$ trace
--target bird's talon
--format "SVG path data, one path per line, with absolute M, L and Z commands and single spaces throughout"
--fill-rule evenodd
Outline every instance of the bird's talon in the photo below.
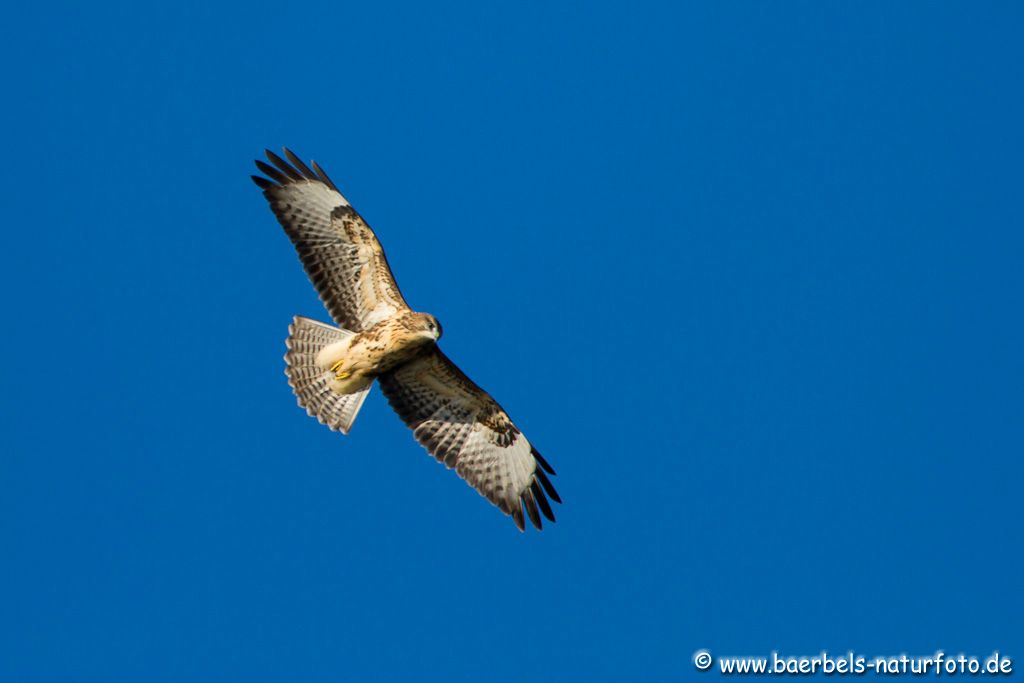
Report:
M 343 360 L 338 360 L 338 361 L 334 363 L 331 367 L 331 371 L 337 372 L 342 365 L 343 364 Z
M 336 379 L 339 380 L 343 380 L 348 378 L 351 376 L 351 372 L 347 371 L 343 371 L 345 372 L 338 372 L 336 375 Z

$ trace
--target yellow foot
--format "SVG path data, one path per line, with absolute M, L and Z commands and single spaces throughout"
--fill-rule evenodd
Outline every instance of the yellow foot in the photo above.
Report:
M 343 360 L 339 360 L 333 364 L 330 369 L 332 371 L 337 372 L 342 365 L 344 361 Z
M 346 379 L 350 377 L 352 373 L 348 371 L 343 371 L 345 372 L 339 372 L 335 375 L 337 380 L 342 380 Z

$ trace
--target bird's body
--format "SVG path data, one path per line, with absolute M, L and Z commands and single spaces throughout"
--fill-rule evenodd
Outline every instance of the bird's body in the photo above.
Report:
M 384 320 L 364 331 L 326 346 L 317 354 L 316 363 L 322 370 L 332 372 L 336 375 L 329 385 L 332 390 L 340 394 L 350 394 L 366 388 L 379 376 L 411 360 L 418 354 L 426 351 L 440 336 L 440 327 L 431 315 L 412 312 L 405 312 Z
M 310 168 L 286 148 L 287 161 L 267 151 L 269 163 L 255 162 L 265 177 L 253 176 L 297 251 L 305 269 L 338 327 L 297 316 L 289 328 L 286 374 L 300 405 L 329 428 L 348 433 L 374 381 L 378 382 L 391 405 L 428 451 L 514 520 L 520 531 L 524 528 L 524 511 L 536 528 L 542 528 L 541 515 L 555 521 L 548 498 L 562 502 L 547 476 L 555 473 L 495 400 L 458 369 L 436 345 L 442 329 L 432 315 L 412 311 L 401 294 L 376 235 L 314 161 Z

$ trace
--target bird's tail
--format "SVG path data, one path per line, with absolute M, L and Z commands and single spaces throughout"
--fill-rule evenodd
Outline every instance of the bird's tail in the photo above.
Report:
M 286 341 L 288 350 L 284 357 L 286 364 L 285 373 L 300 406 L 306 409 L 309 415 L 315 417 L 323 424 L 334 430 L 348 433 L 372 385 L 348 394 L 340 394 L 330 388 L 330 384 L 334 377 L 333 373 L 316 365 L 316 358 L 321 349 L 330 344 L 341 341 L 353 336 L 353 332 L 321 323 L 301 316 L 296 316 L 289 328 L 289 335 Z

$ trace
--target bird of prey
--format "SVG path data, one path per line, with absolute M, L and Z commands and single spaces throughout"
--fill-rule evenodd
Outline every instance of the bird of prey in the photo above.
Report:
M 252 175 L 296 250 L 307 274 L 337 327 L 296 315 L 288 331 L 285 373 L 301 407 L 329 428 L 347 434 L 375 380 L 419 443 L 513 520 L 521 532 L 524 528 L 524 511 L 538 531 L 542 526 L 541 514 L 553 522 L 555 518 L 548 498 L 561 502 L 549 478 L 555 472 L 494 399 L 467 377 L 437 346 L 442 326 L 432 315 L 413 311 L 403 298 L 376 235 L 315 161 L 309 167 L 286 147 L 286 160 L 267 150 L 267 161 L 254 162 L 263 176 Z

